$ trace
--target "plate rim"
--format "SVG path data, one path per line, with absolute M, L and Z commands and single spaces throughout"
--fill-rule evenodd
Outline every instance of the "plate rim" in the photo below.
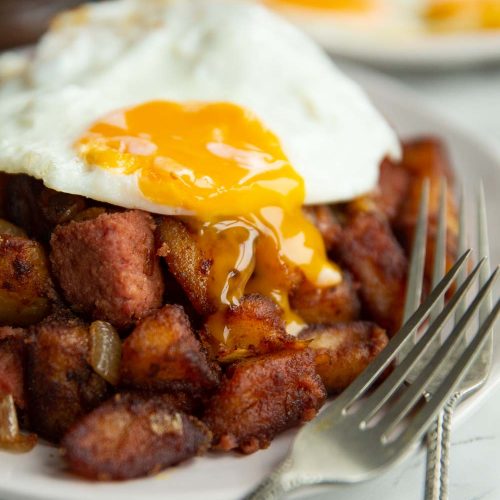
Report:
M 448 35 L 449 38 L 427 37 L 416 38 L 413 42 L 399 45 L 396 40 L 379 43 L 372 39 L 366 38 L 365 43 L 355 42 L 340 33 L 328 40 L 318 37 L 317 41 L 329 52 L 337 56 L 344 57 L 385 68 L 413 70 L 437 69 L 441 71 L 492 64 L 500 61 L 500 31 L 498 34 L 454 35 Z
M 281 9 L 276 11 L 305 32 L 326 50 L 337 57 L 342 57 L 384 68 L 388 67 L 411 70 L 439 69 L 446 70 L 489 64 L 500 61 L 500 29 L 454 32 L 432 33 L 417 29 L 411 32 L 380 29 L 368 29 L 361 24 L 357 25 L 342 24 L 341 16 L 330 15 L 319 18 L 295 9 Z

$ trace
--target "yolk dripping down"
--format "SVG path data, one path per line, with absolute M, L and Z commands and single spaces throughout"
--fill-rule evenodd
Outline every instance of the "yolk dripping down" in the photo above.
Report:
M 209 293 L 213 302 L 219 305 L 219 313 L 212 318 L 213 332 L 222 343 L 230 336 L 221 319 L 227 307 L 236 304 L 245 293 L 259 293 L 272 298 L 282 306 L 290 331 L 301 321 L 288 308 L 288 271 L 299 268 L 308 280 L 320 287 L 336 285 L 341 279 L 340 271 L 327 259 L 322 238 L 317 230 L 304 216 L 301 209 L 305 195 L 304 181 L 289 163 L 276 136 L 270 131 L 248 110 L 231 103 L 177 103 L 165 101 L 153 101 L 113 113 L 92 125 L 76 143 L 77 150 L 88 164 L 117 170 L 122 174 L 137 175 L 140 190 L 147 199 L 157 204 L 183 209 L 188 216 L 182 218 L 196 236 L 197 244 L 209 255 L 213 256 L 213 264 L 209 277 Z

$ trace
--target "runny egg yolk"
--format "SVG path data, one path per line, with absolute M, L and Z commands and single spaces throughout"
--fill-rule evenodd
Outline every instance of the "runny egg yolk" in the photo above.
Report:
M 224 312 L 228 307 L 237 305 L 245 293 L 260 293 L 274 300 L 282 307 L 290 332 L 302 322 L 288 307 L 288 293 L 292 280 L 290 274 L 298 272 L 320 288 L 340 283 L 341 275 L 337 267 L 327 259 L 322 236 L 302 213 L 305 192 L 304 181 L 290 164 L 276 136 L 250 111 L 232 103 L 212 103 L 153 101 L 114 112 L 93 124 L 74 144 L 79 154 L 89 165 L 116 170 L 121 174 L 137 176 L 138 185 L 143 195 L 153 203 L 183 210 L 182 220 L 189 228 L 199 247 L 212 262 L 208 278 L 208 291 L 211 302 L 218 305 L 218 312 L 208 321 L 213 335 L 222 343 L 230 342 L 230 334 L 223 322 Z
M 288 4 L 292 6 L 305 7 L 303 8 L 353 12 L 366 12 L 374 9 L 375 5 L 375 0 L 269 0 L 271 3 Z

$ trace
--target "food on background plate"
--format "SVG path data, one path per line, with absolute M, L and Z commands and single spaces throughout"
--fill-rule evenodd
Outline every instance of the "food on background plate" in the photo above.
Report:
M 415 203 L 424 177 L 430 177 L 434 194 L 444 172 L 451 187 L 453 182 L 445 153 L 434 138 L 403 144 L 358 86 L 341 73 L 316 45 L 283 20 L 255 4 L 230 1 L 161 1 L 147 4 L 134 0 L 90 4 L 59 16 L 21 70 L 0 83 L 0 299 L 0 351 L 0 397 L 7 417 L 0 421 L 0 445 L 22 439 L 34 441 L 7 424 L 16 416 L 24 428 L 60 446 L 71 471 L 95 480 L 124 479 L 147 475 L 211 449 L 249 453 L 268 446 L 277 433 L 313 418 L 329 394 L 343 390 L 385 346 L 401 324 L 411 231 L 415 223 Z M 454 236 L 456 211 L 450 194 L 449 231 Z
M 327 28 L 341 30 L 364 37 L 367 33 L 383 38 L 397 37 L 402 40 L 417 36 L 447 35 L 447 33 L 486 32 L 500 29 L 500 0 L 256 0 L 266 4 L 282 13 L 320 39 L 328 40 Z
M 500 0 L 429 0 L 424 15 L 431 29 L 442 31 L 460 31 L 483 30 L 500 29 Z

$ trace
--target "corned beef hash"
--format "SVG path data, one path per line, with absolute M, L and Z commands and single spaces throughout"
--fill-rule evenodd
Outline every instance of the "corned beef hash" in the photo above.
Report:
M 357 85 L 342 74 L 319 48 L 289 24 L 254 3 L 218 0 L 155 1 L 119 0 L 88 5 L 60 15 L 32 53 L 6 53 L 0 59 L 0 449 L 27 452 L 39 437 L 58 446 L 71 472 L 96 480 L 127 479 L 151 474 L 209 450 L 251 453 L 268 446 L 277 433 L 313 418 L 328 397 L 342 391 L 385 346 L 401 323 L 410 246 L 423 179 L 431 180 L 429 240 L 435 231 L 440 179 L 454 182 L 444 148 L 435 138 L 419 138 L 403 144 Z M 451 188 L 448 197 L 448 258 L 455 257 L 456 210 Z

